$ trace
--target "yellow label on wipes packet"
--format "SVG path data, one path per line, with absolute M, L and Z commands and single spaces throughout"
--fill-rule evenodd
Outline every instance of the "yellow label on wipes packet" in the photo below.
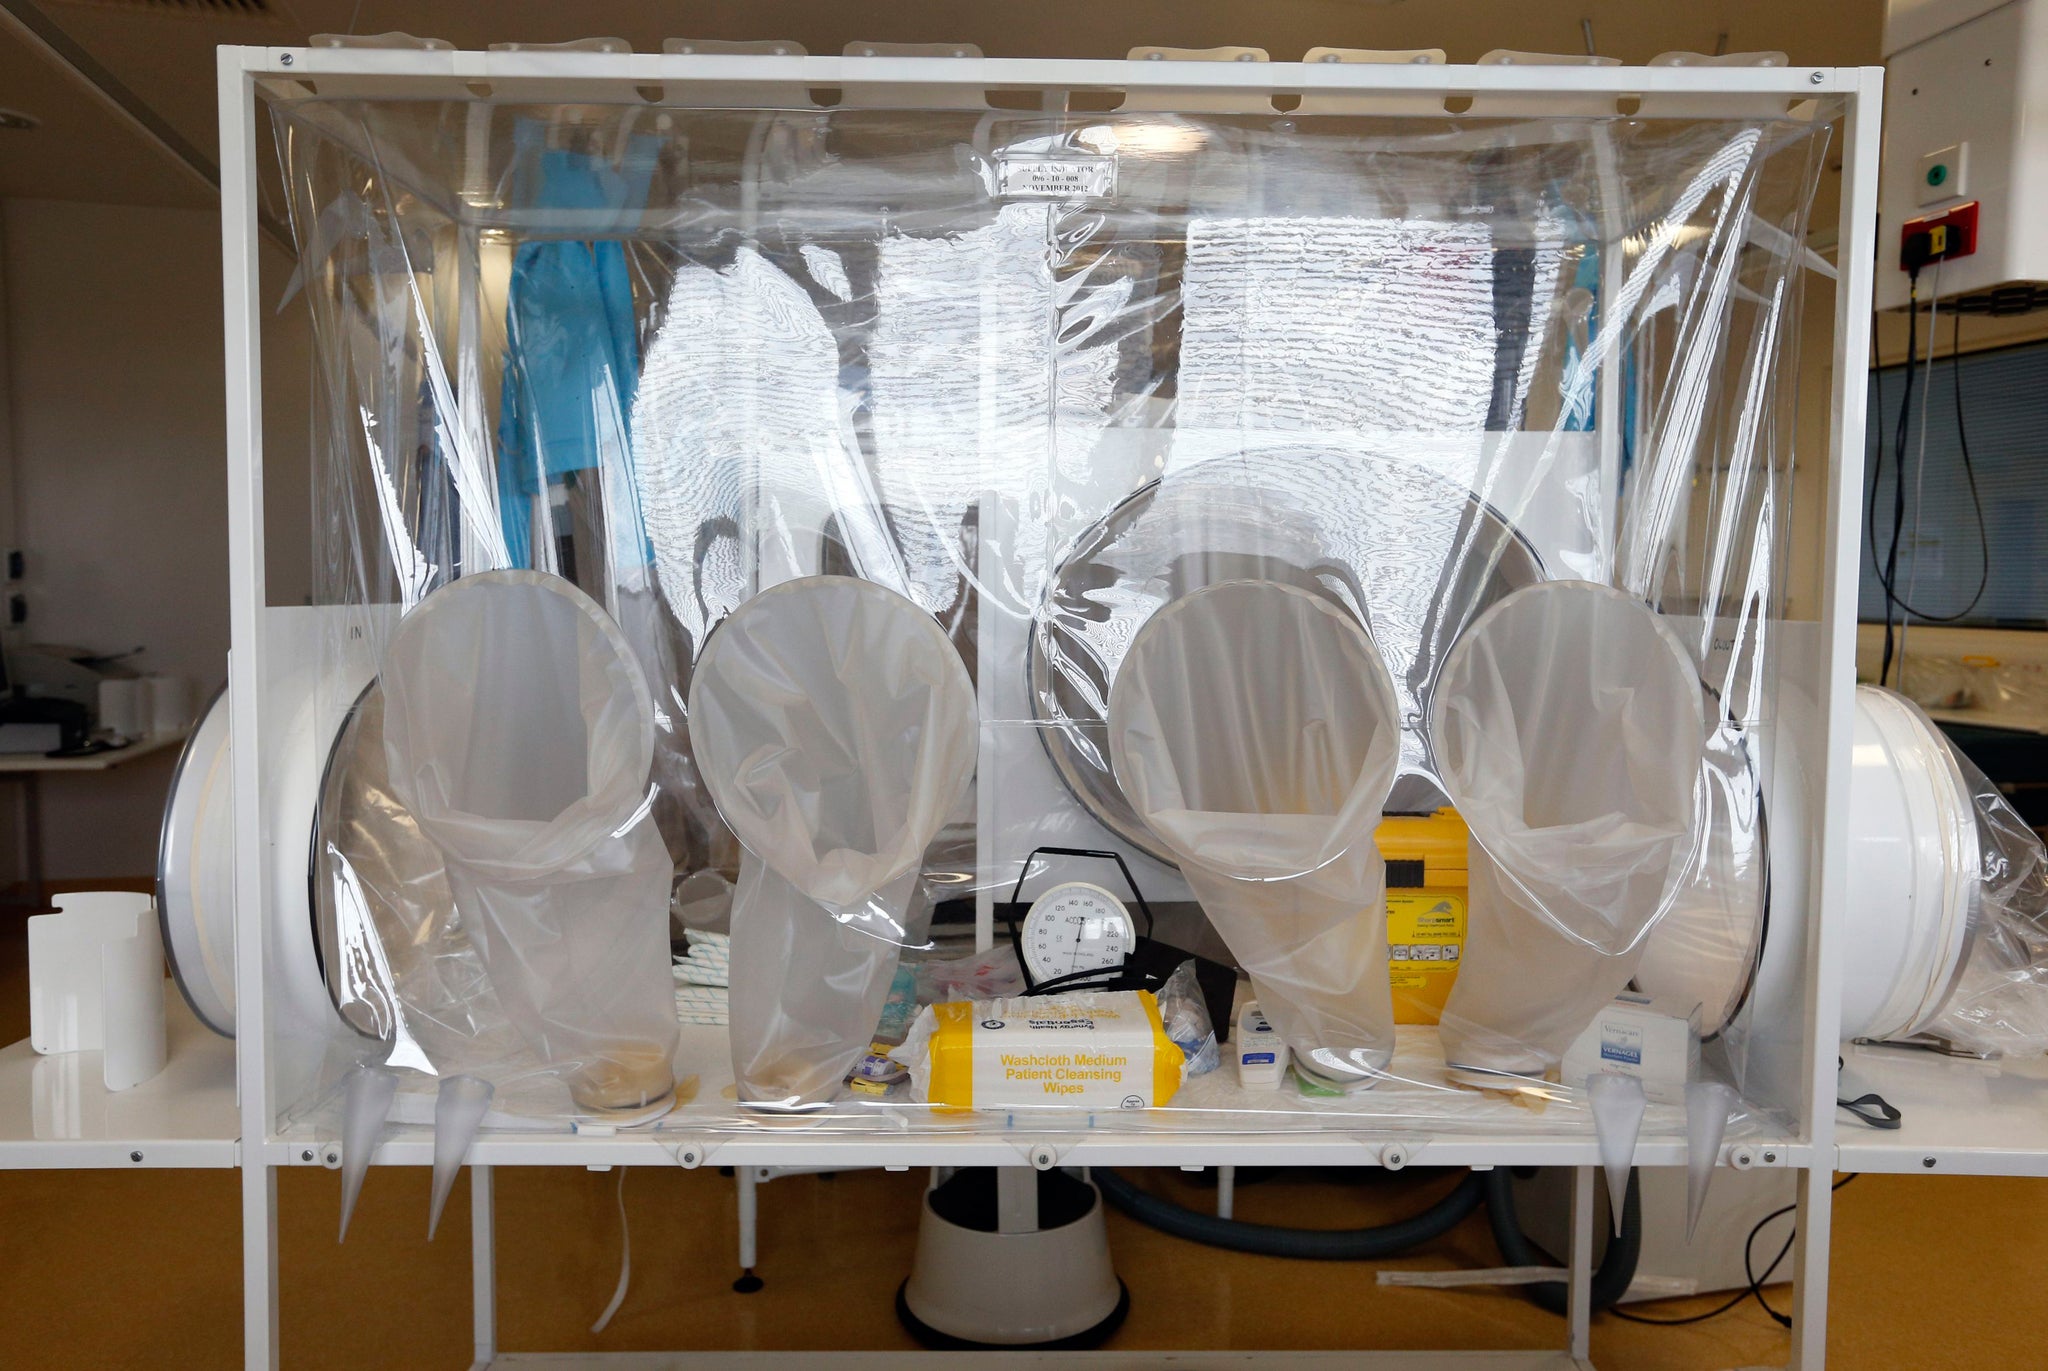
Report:
M 1466 932 L 1467 905 L 1462 893 L 1425 889 L 1388 892 L 1389 969 L 1398 1023 L 1437 1024 L 1460 965 Z
M 1136 1110 L 1167 1102 L 1179 1087 L 1183 1054 L 1166 1035 L 1152 994 L 1141 992 L 1097 992 L 1065 997 L 1022 997 L 973 1003 L 953 1002 L 934 1006 L 923 1094 L 932 1104 L 961 1109 L 1063 1107 Z

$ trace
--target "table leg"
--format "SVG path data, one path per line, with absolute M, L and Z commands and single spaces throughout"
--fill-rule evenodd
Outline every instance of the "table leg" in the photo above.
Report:
M 24 865 L 31 907 L 39 911 L 49 908 L 44 881 L 44 869 L 39 776 L 32 772 L 27 775 L 23 792 L 23 817 Z
M 20 881 L 25 893 L 18 899 L 0 893 L 0 907 L 18 906 L 31 913 L 48 908 L 43 887 L 44 877 L 39 779 L 35 772 L 21 772 L 3 778 L 18 782 L 20 813 L 11 823 L 21 847 Z

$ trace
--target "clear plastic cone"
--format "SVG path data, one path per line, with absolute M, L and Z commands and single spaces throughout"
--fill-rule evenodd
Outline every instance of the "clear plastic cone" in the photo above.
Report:
M 343 1119 L 342 1186 L 340 1221 L 337 1242 L 344 1239 L 373 1155 L 388 1118 L 399 1081 L 397 1072 L 364 1064 L 353 1071 L 347 1082 Z
M 1687 1216 L 1686 1239 L 1691 1240 L 1699 1224 L 1729 1118 L 1739 1106 L 1739 1096 L 1732 1086 L 1717 1081 L 1696 1081 L 1686 1087 L 1687 1138 Z
M 1608 1190 L 1613 1231 L 1618 1235 L 1622 1226 L 1628 1182 L 1639 1132 L 1648 1102 L 1641 1082 L 1637 1078 L 1603 1071 L 1590 1076 L 1586 1084 L 1589 1107 L 1593 1116 L 1601 1161 Z
M 494 1095 L 493 1084 L 476 1076 L 460 1075 L 441 1079 L 435 1104 L 432 1182 L 428 1239 L 433 1237 L 458 1174 L 467 1157 Z

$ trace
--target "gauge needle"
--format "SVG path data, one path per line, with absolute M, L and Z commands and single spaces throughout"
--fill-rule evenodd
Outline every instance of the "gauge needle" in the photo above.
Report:
M 1074 952 L 1070 964 L 1070 970 L 1080 970 L 1081 950 L 1087 926 L 1087 919 L 1085 915 L 1077 920 L 1077 929 Z

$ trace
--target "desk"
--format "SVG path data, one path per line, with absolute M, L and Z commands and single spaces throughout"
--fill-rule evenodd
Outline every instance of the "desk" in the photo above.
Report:
M 169 748 L 182 746 L 189 734 L 187 730 L 169 734 L 152 736 L 135 741 L 122 748 L 80 757 L 53 758 L 38 753 L 0 754 L 0 775 L 40 774 L 54 772 L 105 771 Z
M 190 730 L 169 734 L 155 735 L 133 742 L 122 748 L 79 757 L 52 758 L 41 754 L 0 754 L 0 780 L 16 780 L 23 788 L 23 839 L 30 908 L 43 908 L 43 883 L 39 778 L 46 773 L 83 772 L 106 772 L 139 759 L 182 746 Z

